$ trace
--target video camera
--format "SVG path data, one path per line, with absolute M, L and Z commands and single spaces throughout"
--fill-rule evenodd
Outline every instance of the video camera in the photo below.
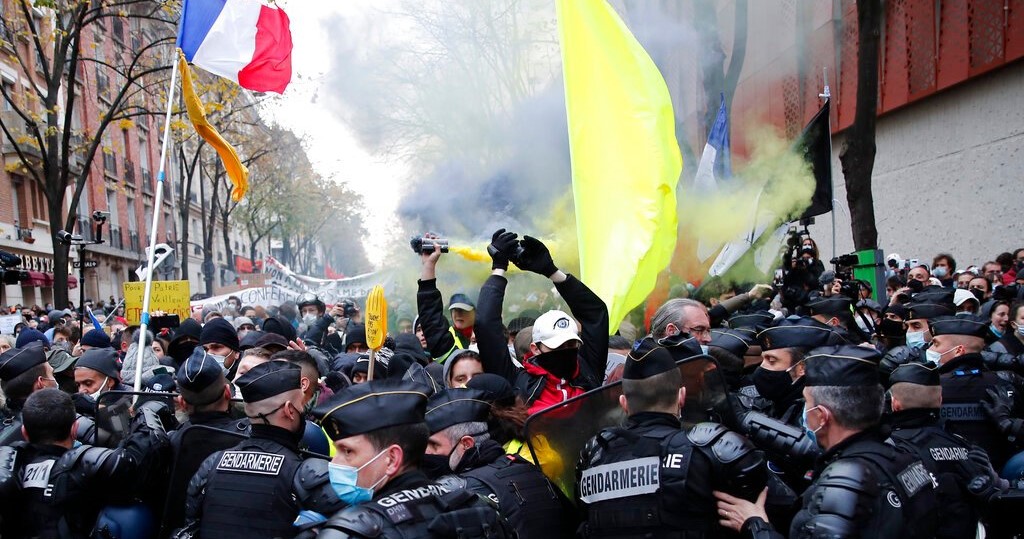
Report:
M 23 260 L 17 255 L 0 249 L 0 281 L 6 285 L 14 285 L 24 281 L 29 278 L 28 272 L 20 268 Z
M 410 239 L 410 244 L 414 252 L 418 254 L 428 254 L 433 253 L 435 249 L 435 245 L 439 245 L 442 253 L 449 253 L 449 243 L 447 239 L 439 238 L 428 238 L 424 236 L 415 236 Z
M 835 269 L 835 278 L 841 280 L 841 286 L 840 293 L 849 298 L 855 302 L 859 300 L 859 284 L 854 280 L 853 273 L 853 267 L 859 263 L 859 258 L 856 252 L 838 256 L 830 260 Z

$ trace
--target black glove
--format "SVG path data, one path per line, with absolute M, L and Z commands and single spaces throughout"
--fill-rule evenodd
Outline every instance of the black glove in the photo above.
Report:
M 89 396 L 83 393 L 76 393 L 71 396 L 76 412 L 76 413 L 92 417 L 96 415 L 97 409 L 97 402 Z
M 512 259 L 513 263 L 522 270 L 536 273 L 545 277 L 549 277 L 559 270 L 554 264 L 548 249 L 541 241 L 529 236 L 524 236 L 520 243 L 522 251 L 518 259 Z
M 988 388 L 986 391 L 987 397 L 981 399 L 980 404 L 986 414 L 995 422 L 1002 433 L 1009 435 L 1013 435 L 1014 423 L 1011 414 L 1013 403 L 1012 397 L 1006 394 L 993 388 Z
M 492 259 L 492 269 L 498 269 L 507 270 L 510 258 L 514 257 L 519 248 L 516 233 L 510 232 L 503 228 L 494 232 L 491 243 L 487 246 L 487 251 Z

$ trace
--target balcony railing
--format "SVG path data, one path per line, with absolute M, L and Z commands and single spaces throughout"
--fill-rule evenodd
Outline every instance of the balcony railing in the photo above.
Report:
M 32 234 L 32 229 L 19 226 L 16 226 L 17 238 L 18 240 L 23 241 L 30 243 L 35 242 Z
M 135 252 L 140 252 L 140 239 L 137 231 L 129 231 L 129 245 L 128 250 Z
M 149 170 L 143 169 L 141 173 L 142 181 L 142 189 L 145 194 L 153 194 L 152 181 L 151 174 Z

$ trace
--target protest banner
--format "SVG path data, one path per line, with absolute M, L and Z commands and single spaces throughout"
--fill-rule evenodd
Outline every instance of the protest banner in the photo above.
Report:
M 189 281 L 153 281 L 150 302 L 150 312 L 163 312 L 167 314 L 176 314 L 183 320 L 190 316 L 190 299 Z M 125 315 L 130 325 L 135 325 L 140 323 L 145 286 L 145 282 L 128 282 L 123 285 L 125 304 Z

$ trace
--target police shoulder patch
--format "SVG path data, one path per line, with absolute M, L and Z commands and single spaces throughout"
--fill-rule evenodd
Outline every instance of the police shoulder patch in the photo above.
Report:
M 918 492 L 926 485 L 932 485 L 932 479 L 930 474 L 920 461 L 916 461 L 904 469 L 897 476 L 908 496 L 913 496 Z
M 269 475 L 279 475 L 285 459 L 283 455 L 271 453 L 242 451 L 224 451 L 216 469 L 224 471 Z

